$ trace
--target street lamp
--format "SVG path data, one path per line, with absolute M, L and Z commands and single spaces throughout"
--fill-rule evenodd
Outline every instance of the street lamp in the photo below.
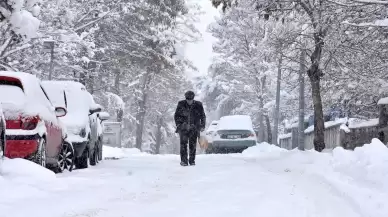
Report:
M 54 50 L 55 42 L 50 40 L 45 40 L 43 44 L 43 48 L 44 52 L 50 52 L 51 55 L 50 60 L 50 67 L 49 71 L 48 80 L 52 80 L 52 75 L 54 66 L 53 61 L 54 63 Z

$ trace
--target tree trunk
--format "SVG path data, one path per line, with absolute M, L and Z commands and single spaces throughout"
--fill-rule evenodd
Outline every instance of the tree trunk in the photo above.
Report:
M 157 128 L 156 137 L 155 154 L 160 154 L 160 150 L 162 137 L 162 133 L 161 129 L 163 124 L 163 119 L 162 117 L 158 117 Z
M 282 57 L 280 54 L 278 65 L 277 85 L 276 94 L 276 101 L 274 119 L 274 126 L 273 131 L 272 144 L 278 144 L 278 125 L 279 121 L 280 105 L 280 97 L 281 79 L 281 73 L 282 61 Z
M 116 114 L 116 118 L 117 122 L 122 122 L 123 118 L 123 112 L 124 112 L 122 108 L 118 109 L 117 108 Z
M 145 73 L 143 83 L 140 90 L 141 94 L 138 98 L 138 112 L 136 115 L 136 138 L 135 147 L 141 150 L 142 144 L 142 138 L 144 126 L 145 117 L 146 113 L 146 108 L 147 96 L 148 86 L 151 77 L 149 73 Z
M 120 94 L 120 81 L 121 75 L 120 70 L 116 70 L 114 84 L 114 88 L 113 92 L 118 95 Z
M 304 123 L 305 109 L 305 95 L 304 97 L 305 91 L 304 92 L 305 86 L 304 79 L 305 69 L 305 58 L 306 52 L 303 47 L 303 49 L 300 55 L 300 59 L 299 80 L 299 114 L 298 141 L 298 149 L 300 150 L 304 150 L 305 148 L 305 140 L 304 138 L 305 134 L 304 132 L 305 128 Z
M 310 67 L 307 72 L 311 83 L 312 89 L 312 95 L 314 110 L 314 147 L 316 151 L 321 152 L 325 148 L 324 135 L 324 124 L 322 103 L 320 91 L 320 79 L 323 74 L 319 67 L 320 64 L 323 45 L 324 44 L 323 40 L 324 36 L 322 31 L 314 34 L 315 48 L 313 52 L 310 57 L 312 63 Z
M 258 142 L 260 143 L 265 141 L 265 126 L 264 121 L 263 106 L 263 98 L 261 97 L 259 101 L 259 125 L 258 138 Z
M 319 79 L 315 80 L 310 78 L 311 83 L 312 87 L 312 95 L 314 107 L 314 147 L 316 151 L 320 152 L 325 148 L 324 137 L 324 126 L 323 111 L 321 98 L 320 91 L 320 83 Z
M 115 77 L 114 85 L 114 89 L 113 92 L 119 96 L 120 96 L 121 91 L 120 88 L 120 82 L 121 74 L 120 70 L 116 70 Z M 123 118 L 123 112 L 124 114 L 123 108 L 120 108 L 116 110 L 116 118 L 118 122 L 121 122 Z
M 268 115 L 265 115 L 265 119 L 267 127 L 267 139 L 268 143 L 271 143 L 272 140 L 272 143 L 273 141 L 273 139 L 271 129 L 269 117 Z M 272 144 L 276 144 L 278 143 L 273 143 Z
M 142 137 L 143 133 L 145 116 L 146 112 L 145 103 L 146 97 L 146 93 L 143 92 L 143 96 L 142 100 L 139 100 L 138 111 L 137 115 L 136 116 L 136 138 L 135 147 L 141 150 L 142 144 Z

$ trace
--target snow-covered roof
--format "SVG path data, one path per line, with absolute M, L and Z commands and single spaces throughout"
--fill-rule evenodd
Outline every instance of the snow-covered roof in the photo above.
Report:
M 338 119 L 334 121 L 329 121 L 324 123 L 324 127 L 327 128 L 328 128 L 339 125 L 344 124 L 346 124 L 348 120 L 347 118 L 341 118 L 339 119 Z M 311 126 L 306 129 L 305 128 L 305 133 L 310 133 L 314 131 L 314 127 L 313 125 Z
M 378 118 L 366 120 L 362 120 L 353 118 L 350 118 L 349 121 L 349 128 L 361 128 L 377 126 L 379 124 L 379 120 Z
M 292 137 L 292 133 L 289 133 L 285 134 L 280 134 L 278 137 L 278 139 L 282 139 L 291 138 Z
M 254 131 L 253 128 L 251 117 L 247 115 L 234 115 L 230 116 L 225 116 L 220 119 L 218 126 L 218 130 L 249 130 Z

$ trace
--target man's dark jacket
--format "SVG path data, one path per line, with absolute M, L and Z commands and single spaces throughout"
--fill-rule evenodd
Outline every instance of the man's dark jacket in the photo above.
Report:
M 176 132 L 180 132 L 188 130 L 194 130 L 200 131 L 200 130 L 205 128 L 206 122 L 206 118 L 203 106 L 201 102 L 197 101 L 193 101 L 192 105 L 189 105 L 186 100 L 181 100 L 183 101 L 179 101 L 175 112 L 174 118 L 177 128 Z

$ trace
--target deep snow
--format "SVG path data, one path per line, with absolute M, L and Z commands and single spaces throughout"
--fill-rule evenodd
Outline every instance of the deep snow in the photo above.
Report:
M 266 144 L 260 144 L 247 150 L 242 154 L 220 155 L 198 155 L 196 167 L 179 167 L 179 157 L 174 155 L 161 155 L 157 156 L 145 154 L 132 150 L 103 148 L 112 154 L 116 150 L 123 158 L 119 160 L 106 160 L 96 167 L 60 174 L 55 177 L 50 173 L 38 167 L 32 166 L 22 160 L 5 160 L 0 167 L 0 211 L 0 216 L 24 217 L 28 216 L 51 217 L 73 217 L 77 216 L 116 217 L 135 216 L 139 217 L 158 216 L 208 217 L 249 216 L 282 217 L 286 216 L 299 217 L 368 217 L 385 217 L 388 212 L 387 200 L 388 196 L 388 163 L 388 149 L 377 140 L 352 152 L 337 148 L 330 153 L 319 153 L 312 151 L 300 152 L 296 150 L 288 151 Z M 42 170 L 42 179 L 37 182 L 34 174 L 26 171 L 18 173 L 6 172 L 9 168 L 17 169 L 28 166 L 27 170 Z

